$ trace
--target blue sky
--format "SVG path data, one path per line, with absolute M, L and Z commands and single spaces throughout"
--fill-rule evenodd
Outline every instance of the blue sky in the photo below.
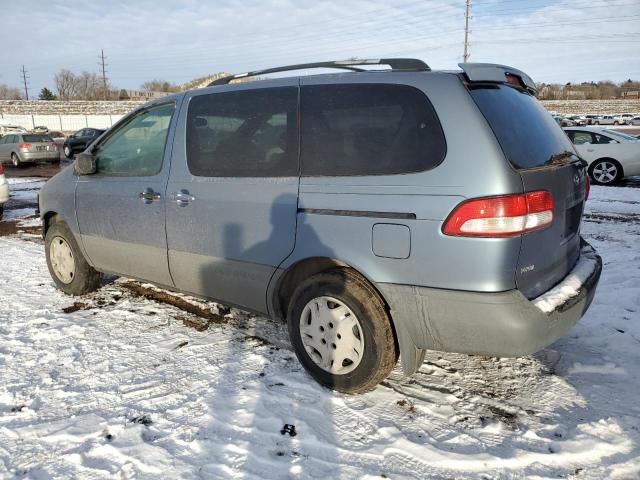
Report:
M 3 27 L 0 31 L 0 83 L 21 87 L 20 69 L 23 63 L 30 76 L 30 95 L 36 95 L 43 86 L 54 87 L 53 76 L 61 68 L 99 72 L 99 50 L 104 47 L 110 83 L 121 88 L 136 88 L 146 80 L 158 78 L 178 83 L 219 71 L 234 72 L 295 63 L 356 57 L 413 56 L 423 59 L 434 68 L 455 68 L 463 52 L 464 0 L 283 0 L 207 1 L 203 0 L 89 1 L 32 0 L 21 3 L 19 8 L 3 9 Z M 503 63 L 515 66 L 527 72 L 537 81 L 553 82 L 640 79 L 640 0 L 472 0 L 470 61 Z

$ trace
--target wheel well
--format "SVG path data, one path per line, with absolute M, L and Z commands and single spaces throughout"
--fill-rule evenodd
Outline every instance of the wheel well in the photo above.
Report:
M 58 216 L 57 212 L 56 212 L 51 211 L 46 213 L 43 217 L 43 238 L 45 237 L 49 227 L 58 221 L 60 217 Z

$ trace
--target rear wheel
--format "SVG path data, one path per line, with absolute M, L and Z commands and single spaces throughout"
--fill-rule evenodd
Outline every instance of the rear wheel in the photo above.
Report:
M 11 161 L 13 166 L 17 168 L 21 166 L 21 163 L 19 157 L 14 153 L 12 153 L 11 156 Z
M 383 301 L 373 287 L 355 272 L 342 268 L 314 275 L 302 283 L 296 290 L 291 301 L 287 317 L 290 338 L 299 361 L 313 378 L 323 385 L 342 392 L 359 393 L 370 390 L 387 377 L 397 362 L 398 352 L 390 320 Z
M 600 159 L 593 163 L 590 168 L 590 173 L 593 183 L 601 185 L 610 185 L 615 183 L 621 179 L 623 174 L 621 165 L 617 161 L 610 159 Z
M 45 248 L 47 264 L 50 274 L 57 287 L 65 293 L 72 295 L 82 295 L 98 289 L 101 284 L 102 274 L 91 267 L 83 256 L 71 231 L 64 222 L 56 222 L 48 229 L 45 239 Z

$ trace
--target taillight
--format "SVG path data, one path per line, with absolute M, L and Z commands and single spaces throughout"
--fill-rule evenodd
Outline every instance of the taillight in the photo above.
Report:
M 18 148 L 23 149 L 27 149 L 31 147 L 31 144 L 27 143 L 22 143 L 18 145 Z
M 4 167 L 2 163 L 0 163 L 0 175 L 3 175 L 4 173 Z
M 445 222 L 442 230 L 444 234 L 454 236 L 491 237 L 507 237 L 516 236 L 547 227 L 553 222 L 554 201 L 552 195 L 546 191 L 535 191 L 521 194 L 480 198 L 465 201 L 455 208 Z
M 58 144 L 54 142 L 51 146 L 55 149 L 58 149 L 59 145 Z
M 590 180 L 590 176 L 587 174 L 585 174 L 586 181 L 585 192 L 585 202 L 588 200 L 590 192 L 590 190 L 591 184 L 590 186 L 591 181 Z

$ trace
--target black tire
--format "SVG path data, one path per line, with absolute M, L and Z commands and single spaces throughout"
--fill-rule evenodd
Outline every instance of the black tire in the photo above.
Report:
M 375 289 L 355 271 L 345 268 L 339 268 L 317 274 L 302 282 L 295 291 L 289 305 L 287 317 L 290 338 L 296 354 L 300 362 L 309 374 L 319 383 L 329 388 L 346 393 L 362 393 L 372 389 L 389 375 L 397 362 L 399 354 L 390 319 L 383 301 Z M 315 362 L 307 352 L 301 338 L 300 325 L 304 308 L 312 299 L 328 295 L 345 304 L 355 315 L 360 324 L 364 341 L 364 350 L 362 358 L 355 369 L 346 374 L 334 374 L 323 369 Z
M 14 167 L 17 168 L 21 167 L 22 165 L 18 156 L 14 153 L 12 153 L 11 156 L 11 162 Z
M 64 154 L 66 158 L 73 158 L 73 152 L 72 148 L 68 145 L 65 145 L 63 148 L 63 154 Z
M 619 162 L 613 159 L 607 158 L 603 158 L 595 161 L 590 165 L 589 170 L 589 174 L 591 178 L 592 183 L 596 185 L 612 185 L 620 181 L 624 175 L 622 167 Z M 595 170 L 604 163 L 612 164 L 617 168 L 614 178 L 608 181 L 602 181 L 597 179 Z
M 50 226 L 46 234 L 45 241 L 45 253 L 48 267 L 50 274 L 56 285 L 60 290 L 69 295 L 82 295 L 93 291 L 97 289 L 101 286 L 102 274 L 91 267 L 87 262 L 80 250 L 74 236 L 67 225 L 62 221 L 57 221 Z M 70 248 L 74 259 L 74 267 L 71 281 L 66 283 L 60 278 L 59 278 L 52 265 L 51 254 L 51 246 L 54 241 L 60 241 L 60 239 L 64 240 Z
M 593 122 L 594 125 L 599 125 L 599 122 L 595 121 L 597 122 Z
M 2 220 L 3 213 L 4 209 L 4 205 L 0 205 L 0 220 Z

